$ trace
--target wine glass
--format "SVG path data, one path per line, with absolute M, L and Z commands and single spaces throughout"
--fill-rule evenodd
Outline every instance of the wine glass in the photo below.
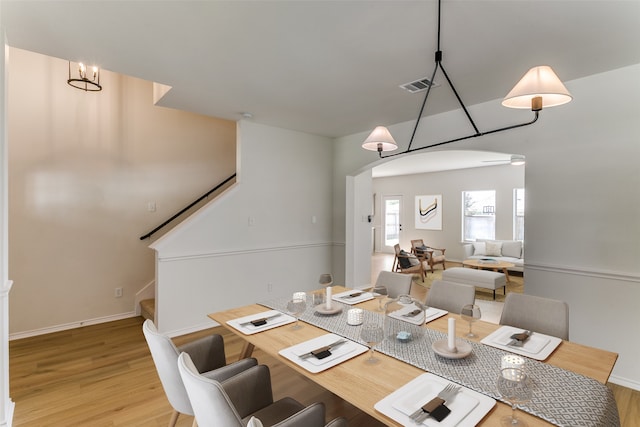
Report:
M 379 362 L 379 359 L 376 358 L 374 354 L 375 350 L 375 346 L 381 342 L 384 338 L 384 332 L 382 326 L 376 323 L 365 323 L 362 327 L 360 337 L 363 341 L 367 343 L 370 348 L 369 357 L 366 362 L 370 364 L 374 364 Z
M 501 373 L 497 381 L 497 389 L 502 397 L 511 404 L 512 412 L 510 416 L 506 416 L 501 419 L 502 426 L 528 426 L 525 421 L 516 417 L 516 405 L 524 403 L 530 400 L 532 394 L 530 381 L 528 376 L 522 369 L 514 368 L 506 368 L 501 370 Z
M 377 311 L 383 311 L 382 300 L 388 295 L 388 291 L 385 285 L 375 285 L 372 289 L 372 293 L 374 297 L 378 300 L 378 306 Z
M 465 336 L 471 338 L 478 337 L 472 331 L 472 324 L 481 318 L 481 314 L 480 307 L 476 305 L 472 304 L 468 304 L 462 307 L 461 314 L 462 319 L 467 321 L 469 324 L 469 331 Z
M 290 314 L 296 318 L 296 321 L 292 328 L 294 330 L 300 329 L 302 327 L 299 323 L 299 317 L 306 309 L 306 301 L 303 299 L 293 299 L 287 302 L 287 310 Z
M 322 287 L 332 286 L 333 280 L 332 274 L 328 273 L 324 273 L 320 275 L 319 281 L 319 285 Z

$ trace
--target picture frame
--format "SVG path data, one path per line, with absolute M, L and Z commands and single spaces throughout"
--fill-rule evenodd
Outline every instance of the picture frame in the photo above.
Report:
M 415 229 L 442 230 L 442 195 L 423 195 L 415 197 Z

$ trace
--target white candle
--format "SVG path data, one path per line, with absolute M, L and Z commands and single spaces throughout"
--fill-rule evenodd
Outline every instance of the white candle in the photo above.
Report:
M 347 319 L 347 323 L 350 325 L 358 325 L 362 324 L 363 320 L 363 310 L 358 308 L 356 308 L 348 310 L 347 315 L 348 315 Z
M 331 286 L 327 286 L 326 289 L 326 298 L 325 307 L 327 310 L 331 310 L 332 308 L 332 288 Z
M 517 355 L 511 354 L 503 356 L 501 363 L 501 369 L 511 368 L 524 369 L 525 359 L 522 357 Z
M 456 341 L 456 336 L 455 332 L 456 326 L 455 327 L 456 319 L 454 318 L 449 318 L 448 321 L 448 350 L 451 352 L 457 352 L 456 344 L 455 339 Z

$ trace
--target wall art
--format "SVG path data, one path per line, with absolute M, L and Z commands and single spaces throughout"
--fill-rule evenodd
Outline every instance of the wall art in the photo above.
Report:
M 442 195 L 423 195 L 415 197 L 415 229 L 442 230 Z

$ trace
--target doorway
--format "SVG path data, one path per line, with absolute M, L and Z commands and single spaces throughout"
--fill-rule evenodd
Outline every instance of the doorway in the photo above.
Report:
M 399 243 L 402 230 L 402 220 L 403 196 L 399 195 L 382 196 L 382 211 L 383 217 L 381 243 L 382 251 L 388 253 L 394 253 L 394 245 Z

